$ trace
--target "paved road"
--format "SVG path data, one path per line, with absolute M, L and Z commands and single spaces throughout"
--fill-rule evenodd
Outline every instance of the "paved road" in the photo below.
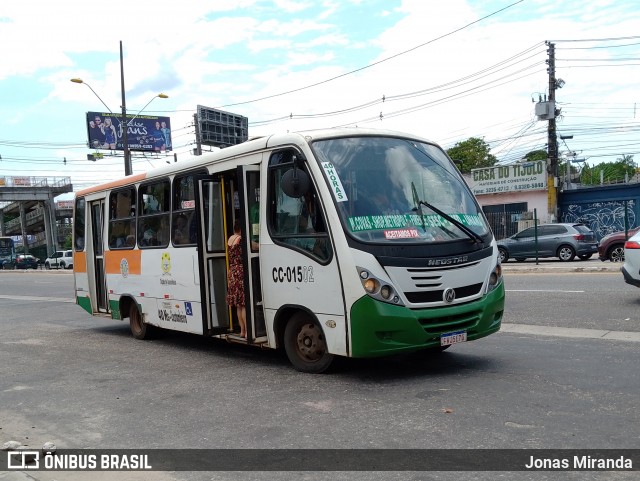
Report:
M 636 447 L 639 436 L 640 414 L 637 409 L 637 367 L 640 362 L 639 343 L 604 337 L 562 337 L 549 330 L 537 333 L 509 331 L 518 318 L 527 316 L 531 303 L 514 291 L 508 295 L 510 321 L 502 332 L 481 340 L 453 347 L 441 357 L 401 356 L 385 359 L 344 361 L 328 376 L 312 376 L 294 372 L 284 356 L 189 335 L 167 334 L 148 342 L 133 340 L 126 323 L 92 318 L 69 301 L 72 279 L 69 273 L 0 273 L 0 330 L 0 364 L 10 367 L 0 379 L 0 440 L 16 439 L 36 448 L 51 440 L 60 447 L 99 448 L 145 447 L 240 448 L 406 447 L 411 448 L 611 448 Z M 187 473 L 181 472 L 107 473 L 36 472 L 0 474 L 0 481 L 149 480 L 335 480 L 453 480 L 638 479 L 633 473 L 537 473 L 251 473 Z M 617 279 L 615 272 L 552 275 L 518 272 L 505 265 L 505 280 L 514 290 L 536 289 L 558 277 L 582 282 L 584 291 L 601 281 Z M 549 297 L 550 309 L 563 310 L 569 297 Z M 582 328 L 570 327 L 573 334 Z

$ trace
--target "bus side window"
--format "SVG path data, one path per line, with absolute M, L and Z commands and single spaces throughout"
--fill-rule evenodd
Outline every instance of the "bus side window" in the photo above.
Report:
M 269 163 L 269 191 L 270 199 L 268 216 L 273 240 L 278 243 L 285 244 L 314 258 L 321 263 L 328 262 L 332 255 L 332 249 L 325 226 L 325 216 L 313 185 L 310 186 L 310 191 L 299 197 L 290 197 L 282 189 L 282 179 L 286 172 L 294 167 L 294 157 L 298 154 L 292 149 L 272 153 Z M 299 161 L 296 167 L 304 171 L 304 166 Z
M 195 190 L 194 177 L 205 172 L 197 172 L 184 175 L 176 176 L 173 180 L 172 214 L 171 237 L 173 245 L 180 246 L 194 246 L 197 241 L 197 230 L 195 210 Z
M 78 251 L 84 251 L 85 241 L 84 237 L 85 231 L 85 199 L 81 197 L 75 199 L 75 208 L 73 230 L 74 228 L 75 250 Z
M 135 237 L 135 218 L 130 216 L 135 202 L 135 188 L 129 188 L 111 192 L 109 200 L 109 249 L 130 249 L 134 247 L 127 243 L 127 238 L 132 235 Z
M 170 184 L 168 179 L 162 180 L 140 186 L 138 194 L 138 244 L 141 248 L 150 247 L 165 247 L 169 245 L 170 202 Z

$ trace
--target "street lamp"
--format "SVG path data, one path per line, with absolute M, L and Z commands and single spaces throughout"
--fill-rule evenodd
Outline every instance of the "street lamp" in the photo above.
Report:
M 156 98 L 160 98 L 165 99 L 170 97 L 164 93 L 160 93 L 151 98 L 151 99 L 143 108 L 139 110 L 137 114 L 127 122 L 127 126 L 128 125 L 139 116 L 142 111 L 145 110 L 148 105 Z
M 122 103 L 121 107 L 122 111 L 120 124 L 122 136 L 125 170 L 125 175 L 128 176 L 132 174 L 131 154 L 128 143 L 128 127 L 131 121 L 138 117 L 143 110 L 156 98 L 168 98 L 168 95 L 161 93 L 154 96 L 131 120 L 127 121 L 126 104 L 124 80 L 122 40 L 120 41 L 120 59 L 121 81 L 121 89 Z M 112 115 L 113 113 L 111 110 L 90 85 L 79 78 L 72 78 L 70 82 L 86 85 L 101 102 Z
M 72 77 L 71 82 L 86 85 L 94 94 L 101 102 L 109 112 L 113 114 L 111 110 L 95 91 L 93 89 L 90 85 L 79 78 L 73 78 Z

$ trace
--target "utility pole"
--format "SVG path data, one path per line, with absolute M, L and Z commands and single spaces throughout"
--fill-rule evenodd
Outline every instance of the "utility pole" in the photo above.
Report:
M 548 192 L 548 211 L 554 221 L 558 222 L 558 211 L 557 207 L 558 193 L 557 187 L 558 169 L 558 153 L 556 131 L 556 116 L 558 112 L 555 108 L 555 91 L 557 87 L 557 83 L 555 75 L 555 44 L 550 42 L 546 42 L 548 47 L 548 67 L 547 71 L 549 79 L 549 95 L 548 99 L 551 110 L 548 121 L 548 157 L 549 161 Z
M 194 150 L 194 154 L 200 156 L 198 155 L 202 155 L 202 151 L 201 138 L 199 121 L 198 117 L 198 113 L 195 113 L 194 116 L 195 135 L 196 139 L 196 149 Z
M 123 126 L 122 136 L 125 172 L 125 176 L 132 175 L 132 169 L 131 154 L 128 143 L 128 127 L 125 90 L 123 60 L 123 50 L 122 41 L 120 41 L 120 68 L 121 78 L 122 116 L 121 126 Z

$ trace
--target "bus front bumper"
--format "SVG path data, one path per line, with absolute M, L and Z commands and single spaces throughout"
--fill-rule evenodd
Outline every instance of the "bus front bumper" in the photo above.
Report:
M 500 329 L 504 308 L 504 282 L 500 283 L 493 291 L 479 299 L 455 306 L 419 309 L 411 309 L 386 303 L 364 296 L 353 304 L 351 311 L 351 357 L 377 357 L 409 352 L 441 346 L 441 335 L 461 331 L 465 332 L 467 341 L 478 339 L 496 332 Z

